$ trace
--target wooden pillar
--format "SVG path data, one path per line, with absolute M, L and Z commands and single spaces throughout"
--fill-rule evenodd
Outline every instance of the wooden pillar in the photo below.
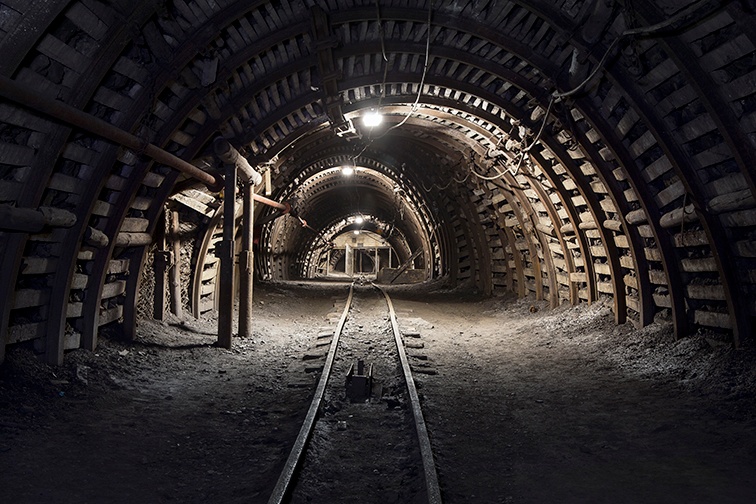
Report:
M 253 220 L 254 216 L 252 194 L 254 190 L 254 185 L 250 183 L 245 185 L 243 193 L 243 219 L 241 239 L 241 250 L 239 260 L 240 280 L 239 299 L 239 337 L 252 337 L 253 286 L 253 277 L 254 271 L 252 242 L 253 244 Z
M 181 252 L 180 231 L 179 212 L 176 210 L 171 210 L 170 215 L 170 227 L 172 243 L 172 266 L 170 270 L 171 306 L 171 312 L 178 317 L 183 317 L 181 293 L 181 279 L 180 268 L 181 264 L 180 257 Z
M 220 256 L 220 276 L 218 312 L 218 346 L 229 349 L 231 345 L 233 328 L 234 298 L 235 241 L 234 237 L 235 229 L 235 209 L 236 175 L 237 169 L 235 164 L 225 164 L 225 170 L 223 232 L 223 239 L 218 245 Z
M 163 321 L 166 307 L 166 274 L 170 260 L 169 254 L 165 249 L 166 245 L 165 228 L 165 212 L 161 212 L 156 231 L 156 242 L 158 247 L 154 254 L 153 260 L 154 276 L 155 280 L 153 296 L 153 319 Z
M 347 276 L 352 277 L 354 274 L 353 251 L 352 247 L 348 244 L 346 244 L 345 249 L 345 272 Z

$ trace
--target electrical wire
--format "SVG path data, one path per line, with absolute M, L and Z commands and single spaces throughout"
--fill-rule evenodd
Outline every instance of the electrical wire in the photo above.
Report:
M 373 128 L 370 128 L 369 135 L 369 140 L 357 154 L 351 157 L 352 162 L 356 165 L 356 161 L 370 146 L 374 141 L 384 137 L 391 131 L 405 124 L 411 115 L 417 110 L 427 74 L 429 63 L 432 12 L 433 0 L 429 0 L 427 23 L 427 32 L 424 64 L 417 96 L 410 110 L 401 122 L 389 128 L 377 137 L 371 137 Z M 385 47 L 383 38 L 382 19 L 380 15 L 380 8 L 377 0 L 376 1 L 376 6 L 380 30 L 379 32 L 381 41 L 382 55 L 385 63 L 384 68 L 384 73 L 382 85 L 382 94 L 379 98 L 379 107 L 384 96 L 385 98 L 386 79 L 388 68 L 388 59 L 385 52 Z
M 491 176 L 487 176 L 479 173 L 475 171 L 475 170 L 471 165 L 470 171 L 473 175 L 482 180 L 488 181 L 492 181 L 497 180 L 503 177 L 508 173 L 514 175 L 517 173 L 513 173 L 505 167 L 505 171 L 500 171 L 496 165 L 497 164 L 493 164 L 492 167 L 497 173 L 497 175 Z
M 505 176 L 509 172 L 512 176 L 517 175 L 525 158 L 539 141 L 545 129 L 554 103 L 574 95 L 582 91 L 604 67 L 618 44 L 626 37 L 652 35 L 666 30 L 685 18 L 697 12 L 706 5 L 711 4 L 710 0 L 700 0 L 665 20 L 650 26 L 628 29 L 619 34 L 609 45 L 591 73 L 581 82 L 570 90 L 562 92 L 555 91 L 551 94 L 539 129 L 533 140 L 520 151 L 517 163 L 513 169 L 502 165 L 505 171 L 500 171 L 496 164 L 491 165 L 498 174 L 489 176 L 478 173 L 471 164 L 468 175 L 460 181 L 453 177 L 444 187 L 434 183 L 429 187 L 422 184 L 423 189 L 428 192 L 435 187 L 443 190 L 449 187 L 452 182 L 465 183 L 471 173 L 479 179 L 487 181 L 495 181 Z M 430 46 L 432 10 L 432 0 L 430 0 L 428 10 L 426 48 L 423 71 L 416 99 L 407 115 L 401 121 L 367 143 L 358 154 L 353 157 L 353 161 L 364 153 L 374 140 L 381 138 L 393 130 L 403 125 L 418 108 L 428 69 Z M 381 97 L 378 102 L 385 96 L 386 77 L 388 68 L 379 3 L 375 0 L 379 23 L 382 55 L 385 63 Z M 701 20 L 697 18 L 677 28 L 684 28 Z
M 365 146 L 353 159 L 355 159 L 365 151 L 373 141 L 382 138 L 391 131 L 404 125 L 411 116 L 417 110 L 424 86 L 429 66 L 430 43 L 432 30 L 431 25 L 433 6 L 433 0 L 430 0 L 428 5 L 427 26 L 427 34 L 426 39 L 423 70 L 416 98 L 410 110 L 403 120 L 389 128 L 377 137 L 370 138 L 369 142 Z M 376 6 L 378 14 L 378 18 L 380 26 L 380 34 L 383 58 L 385 63 L 382 87 L 382 96 L 379 100 L 379 106 L 384 95 L 385 97 L 386 79 L 388 68 L 388 59 L 385 53 L 385 47 L 383 38 L 382 21 L 378 1 L 376 0 Z M 372 127 L 369 133 L 372 134 Z
M 643 36 L 656 34 L 668 28 L 683 19 L 698 11 L 705 4 L 709 4 L 711 0 L 699 0 L 666 20 L 660 22 L 653 25 L 625 30 L 614 39 L 606 50 L 594 69 L 582 82 L 570 90 L 561 93 L 556 91 L 552 94 L 552 98 L 558 100 L 577 94 L 589 83 L 604 66 L 616 46 L 626 37 L 639 35 Z M 683 28 L 699 22 L 699 18 L 677 28 Z M 719 9 L 723 7 L 723 3 L 720 3 Z
M 640 35 L 653 35 L 666 29 L 696 12 L 705 4 L 710 4 L 709 0 L 700 0 L 668 19 L 650 26 L 628 29 L 624 31 L 612 41 L 593 70 L 580 84 L 565 92 L 554 91 L 551 95 L 539 131 L 530 144 L 522 149 L 519 155 L 519 159 L 513 171 L 509 169 L 513 176 L 517 174 L 527 154 L 538 142 L 544 130 L 554 103 L 578 93 L 590 82 L 605 65 L 617 45 L 626 37 Z M 494 180 L 500 178 L 503 174 L 492 177 L 483 176 L 473 171 L 475 175 L 484 180 Z M 700 20 L 697 19 L 685 25 L 688 26 Z
M 386 84 L 388 68 L 388 59 L 385 48 L 385 40 L 383 28 L 383 24 L 381 14 L 379 0 L 376 0 L 375 4 L 376 6 L 376 12 L 379 32 L 379 36 L 381 47 L 381 51 L 383 62 L 383 75 L 381 89 L 381 94 L 379 98 L 378 104 L 379 108 L 382 102 L 386 94 Z
M 423 181 L 421 185 L 425 192 L 430 192 L 434 187 L 442 191 L 450 187 L 453 182 L 460 184 L 464 183 L 469 179 L 470 173 L 468 172 L 462 180 L 455 178 L 457 177 L 452 177 L 447 183 L 443 185 L 439 185 L 434 182 L 428 188 Z
M 428 8 L 427 25 L 427 31 L 424 66 L 416 99 L 412 106 L 411 110 L 410 110 L 402 121 L 388 129 L 377 138 L 380 138 L 384 136 L 389 132 L 403 125 L 416 110 L 418 107 L 427 74 L 429 63 L 430 42 L 431 36 L 431 24 L 433 0 L 430 0 Z

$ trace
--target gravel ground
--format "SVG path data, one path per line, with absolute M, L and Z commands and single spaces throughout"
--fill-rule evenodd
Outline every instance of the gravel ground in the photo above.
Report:
M 642 330 L 614 325 L 608 303 L 548 310 L 544 303 L 506 298 L 481 299 L 463 291 L 428 286 L 391 289 L 403 331 L 419 333 L 415 370 L 446 503 L 640 502 L 649 503 L 748 503 L 756 501 L 756 355 L 753 346 L 735 351 L 702 333 L 676 341 L 668 324 L 654 324 Z M 96 352 L 72 351 L 60 368 L 46 367 L 25 346 L 11 348 L 0 371 L 0 486 L 5 503 L 266 502 L 306 411 L 317 378 L 304 358 L 317 349 L 318 333 L 336 325 L 332 313 L 347 296 L 344 284 L 294 283 L 256 286 L 255 336 L 248 339 L 235 338 L 232 351 L 213 347 L 216 320 L 142 321 L 136 342 L 126 342 L 104 336 Z M 314 502 L 348 502 L 335 495 L 320 494 Z M 379 481 L 389 487 L 398 485 L 387 472 Z

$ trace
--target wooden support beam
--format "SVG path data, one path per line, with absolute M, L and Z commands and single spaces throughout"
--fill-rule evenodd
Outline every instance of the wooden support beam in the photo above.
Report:
M 393 283 L 403 272 L 407 270 L 416 258 L 423 252 L 422 248 L 417 248 L 410 256 L 397 270 L 394 275 L 390 280 L 389 283 Z
M 691 164 L 690 158 L 655 112 L 653 108 L 637 91 L 627 88 L 625 99 L 640 117 L 671 164 L 675 174 L 681 181 L 686 193 L 689 194 L 695 207 L 698 220 L 705 233 L 705 242 L 710 248 L 716 262 L 725 293 L 727 310 L 732 322 L 733 339 L 736 346 L 740 344 L 741 338 L 746 337 L 751 329 L 751 324 L 746 303 L 746 296 L 738 296 L 738 263 L 729 244 L 730 240 L 727 231 L 722 228 L 716 216 L 709 214 L 705 209 L 706 196 L 699 178 L 691 175 L 692 171 L 688 168 Z M 679 337 L 687 335 L 688 316 L 684 290 L 677 261 L 666 260 L 664 266 L 669 278 L 670 292 L 673 298 L 673 320 L 675 324 L 675 334 Z M 666 243 L 659 240 L 660 233 L 657 226 L 653 226 L 659 246 L 671 247 L 668 237 Z M 661 216 L 656 208 L 656 215 L 649 215 L 652 222 L 659 222 Z M 610 73 L 612 79 L 621 79 L 625 75 L 615 76 Z M 641 196 L 641 189 L 636 185 L 635 190 Z M 675 246 L 689 246 L 683 242 Z M 652 210 L 646 206 L 647 214 Z M 679 256 L 679 251 L 672 252 Z M 625 165 L 632 166 L 632 162 Z
M 91 226 L 89 226 L 85 229 L 84 236 L 84 242 L 89 245 L 99 248 L 103 247 L 107 247 L 109 244 L 109 239 L 107 235 L 98 229 Z
M 536 192 L 545 207 L 552 225 L 545 228 L 542 224 L 537 224 L 536 229 L 556 237 L 562 250 L 565 263 L 565 270 L 568 276 L 572 275 L 576 272 L 573 255 L 568 248 L 561 230 L 559 215 L 554 205 L 542 183 L 535 177 L 529 173 L 528 180 L 531 186 Z M 570 282 L 568 287 L 569 291 L 570 303 L 574 305 L 578 304 L 579 298 L 578 287 L 576 283 Z M 550 183 L 551 187 L 555 187 L 555 183 L 549 179 L 545 171 L 541 168 L 540 170 Z M 544 248 L 544 256 L 551 255 L 549 248 Z M 558 292 L 555 292 L 556 299 L 555 301 L 558 305 Z M 562 195 L 557 192 L 557 195 L 563 202 Z M 554 269 L 552 274 L 556 275 L 556 270 Z
M 180 259 L 181 251 L 180 231 L 179 212 L 175 209 L 170 211 L 170 228 L 171 248 L 172 262 L 170 270 L 171 312 L 179 318 L 183 316 L 181 291 L 181 263 Z
M 218 339 L 217 343 L 220 347 L 230 349 L 232 344 L 233 322 L 233 317 L 235 301 L 234 297 L 235 241 L 234 237 L 235 231 L 235 200 L 237 173 L 237 168 L 235 164 L 225 164 L 225 181 L 223 209 L 223 239 L 216 247 L 216 254 L 221 257 L 218 313 Z
M 469 223 L 474 223 L 482 231 L 472 233 L 472 242 L 474 245 L 474 250 L 477 254 L 478 284 L 484 296 L 491 296 L 493 293 L 493 277 L 492 268 L 491 249 L 482 236 L 483 225 L 480 221 L 480 217 L 475 208 L 467 205 L 461 205 L 462 210 L 467 215 Z
M 164 319 L 166 304 L 166 273 L 170 259 L 170 255 L 165 249 L 165 213 L 161 212 L 156 231 L 156 240 L 158 247 L 154 254 L 153 267 L 155 282 L 153 294 L 153 319 L 161 321 Z
M 239 319 L 239 337 L 252 337 L 253 287 L 253 282 L 254 270 L 252 244 L 253 240 L 253 226 L 254 212 L 252 194 L 254 187 L 252 184 L 246 184 L 242 193 L 243 201 L 243 220 L 241 232 L 241 249 L 239 261 L 240 277 L 240 285 L 239 294 L 240 298 Z
M 148 233 L 141 233 L 121 232 L 116 236 L 115 243 L 115 247 L 133 247 L 150 245 L 152 242 L 152 236 Z
M 27 208 L 19 208 L 4 204 L 0 206 L 0 230 L 5 231 L 14 231 L 30 233 L 34 233 L 42 231 L 45 227 L 57 227 L 68 228 L 72 226 L 76 223 L 77 219 L 75 214 L 66 210 L 50 207 L 41 207 L 37 209 Z

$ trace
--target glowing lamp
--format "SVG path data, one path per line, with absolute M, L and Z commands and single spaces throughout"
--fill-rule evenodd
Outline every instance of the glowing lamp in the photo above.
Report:
M 367 127 L 376 127 L 382 123 L 383 117 L 381 113 L 376 110 L 372 109 L 362 116 L 363 124 Z

